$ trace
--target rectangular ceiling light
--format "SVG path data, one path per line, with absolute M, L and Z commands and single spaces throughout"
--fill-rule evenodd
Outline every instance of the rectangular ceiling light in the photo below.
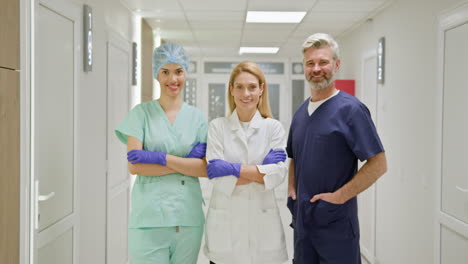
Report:
M 248 11 L 247 13 L 246 22 L 249 23 L 300 23 L 305 16 L 306 12 L 277 12 L 257 11 Z
M 275 54 L 279 51 L 279 47 L 240 47 L 239 52 L 239 54 L 252 53 L 273 54 Z

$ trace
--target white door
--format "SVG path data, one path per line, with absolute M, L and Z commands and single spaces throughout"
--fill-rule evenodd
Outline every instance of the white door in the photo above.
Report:
M 217 75 L 205 75 L 204 77 L 202 87 L 205 89 L 201 89 L 197 92 L 199 92 L 201 104 L 201 110 L 207 114 L 207 118 L 208 122 L 218 117 L 226 116 L 229 112 L 229 107 L 227 99 L 227 87 L 229 80 L 229 75 L 221 74 Z
M 31 170 L 33 190 L 32 220 L 34 224 L 32 230 L 31 263 L 48 264 L 72 264 L 76 255 L 77 214 L 76 209 L 75 159 L 76 155 L 75 136 L 75 121 L 76 117 L 75 106 L 75 97 L 77 66 L 76 54 L 78 43 L 77 34 L 78 30 L 77 19 L 80 10 L 71 8 L 66 10 L 53 9 L 38 2 L 35 6 L 36 25 L 35 32 L 35 61 L 33 73 L 34 79 L 32 94 Z
M 306 81 L 302 75 L 300 78 L 295 77 L 291 80 L 291 84 L 290 88 L 291 92 L 291 121 L 294 114 L 299 107 L 306 99 L 310 97 L 310 90 L 309 85 Z
M 468 181 L 467 173 L 468 167 L 468 156 L 466 150 L 468 146 L 468 140 L 466 136 L 468 132 L 468 117 L 466 113 L 466 99 L 468 95 L 468 80 L 466 72 L 468 65 L 468 3 L 441 16 L 440 27 L 443 31 L 440 35 L 441 39 L 440 52 L 442 59 L 439 69 L 442 93 L 441 97 L 440 143 L 440 166 L 437 189 L 439 193 L 437 199 L 436 208 L 437 212 L 436 247 L 436 264 L 458 264 L 467 263 L 468 253 Z
M 376 253 L 375 250 L 376 210 L 375 206 L 376 192 L 376 183 L 358 196 L 358 212 L 360 227 L 360 236 L 361 252 L 364 257 L 364 263 L 375 263 L 375 257 Z M 375 53 L 364 56 L 362 63 L 362 81 L 361 88 L 358 92 L 360 99 L 368 108 L 371 114 L 372 119 L 377 126 L 377 70 L 376 62 L 377 64 Z
M 107 45 L 107 102 L 108 106 L 107 113 L 107 159 L 108 163 L 107 170 L 107 212 L 106 262 L 109 264 L 123 264 L 128 262 L 127 238 L 128 232 L 128 220 L 130 204 L 129 200 L 130 194 L 130 176 L 128 172 L 126 158 L 126 146 L 119 141 L 115 135 L 114 131 L 127 114 L 130 108 L 131 70 L 131 48 L 130 43 L 122 39 L 115 34 L 110 34 Z
M 291 106 L 291 89 L 287 89 L 285 83 L 285 79 L 284 75 L 277 76 L 273 75 L 266 75 L 266 80 L 267 80 L 269 96 L 270 106 L 273 116 L 273 118 L 279 120 L 283 125 L 286 130 L 289 126 L 292 114 L 290 110 Z
M 268 86 L 268 94 L 270 106 L 272 112 L 273 118 L 281 122 L 287 135 L 289 128 L 292 114 L 290 110 L 291 108 L 291 104 L 290 99 L 292 94 L 291 89 L 286 89 L 285 83 L 285 79 L 284 75 L 279 76 L 265 75 Z M 282 200 L 278 203 L 282 204 L 284 199 L 286 199 L 287 195 L 287 184 L 288 180 L 286 178 L 282 184 L 275 188 L 275 194 L 278 200 Z
M 199 107 L 202 112 L 206 113 L 208 122 L 218 117 L 222 117 L 226 116 L 229 112 L 229 108 L 227 98 L 227 85 L 229 81 L 229 75 L 223 74 L 212 75 L 206 74 L 208 75 L 204 75 L 203 81 L 201 87 L 204 89 L 197 89 L 197 96 L 200 102 Z M 203 197 L 207 201 L 209 200 L 212 192 L 212 185 L 207 178 L 199 178 L 201 188 Z

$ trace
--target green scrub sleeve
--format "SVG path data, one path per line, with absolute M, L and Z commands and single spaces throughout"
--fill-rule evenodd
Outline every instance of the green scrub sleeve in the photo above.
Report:
M 142 142 L 144 142 L 144 140 L 145 114 L 141 106 L 142 105 L 137 105 L 128 113 L 126 117 L 115 130 L 115 133 L 117 137 L 123 144 L 127 144 L 128 140 L 128 135 L 136 138 Z

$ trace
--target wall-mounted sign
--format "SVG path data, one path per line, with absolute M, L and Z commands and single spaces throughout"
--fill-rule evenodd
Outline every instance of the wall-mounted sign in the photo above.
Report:
M 385 37 L 381 37 L 378 42 L 377 57 L 377 81 L 379 84 L 383 84 L 384 83 L 385 57 Z
M 137 81 L 138 71 L 137 73 L 138 67 L 137 67 L 138 65 L 137 48 L 137 43 L 133 42 L 132 45 L 132 85 L 137 85 Z
M 335 80 L 335 87 L 339 90 L 343 91 L 351 95 L 355 96 L 355 80 Z
M 92 71 L 93 57 L 93 46 L 92 42 L 93 40 L 92 23 L 93 19 L 92 14 L 92 9 L 89 5 L 84 5 L 83 12 L 84 38 L 83 36 L 84 42 L 84 50 L 83 54 L 84 58 L 84 71 L 87 72 Z

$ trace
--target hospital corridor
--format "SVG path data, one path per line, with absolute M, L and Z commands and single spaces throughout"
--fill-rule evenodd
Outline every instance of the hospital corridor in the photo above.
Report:
M 468 116 L 465 109 L 468 93 L 468 0 L 41 0 L 0 0 L 0 264 L 211 264 L 264 264 L 308 263 L 365 264 L 468 264 L 468 128 Z M 347 259 L 348 253 L 336 245 L 343 239 L 322 241 L 322 229 L 309 229 L 313 221 L 326 221 L 310 213 L 308 192 L 315 188 L 324 193 L 317 206 L 338 206 L 324 199 L 334 194 L 323 189 L 331 177 L 327 171 L 340 171 L 347 162 L 344 152 L 337 147 L 336 137 L 346 138 L 347 149 L 354 151 L 351 174 L 363 167 L 356 175 L 376 175 L 358 195 L 343 201 L 351 213 L 341 233 L 351 236 L 357 248 L 356 261 Z M 346 120 L 325 119 L 302 135 L 298 130 L 337 100 L 363 103 L 364 122 L 356 119 L 355 111 L 345 111 Z M 197 238 L 190 246 L 166 249 L 171 262 L 132 257 L 153 251 L 153 244 L 169 242 L 163 233 L 171 231 L 175 237 L 190 234 Z M 381 176 L 368 165 L 380 154 L 385 155 L 386 167 Z M 335 40 L 338 48 L 331 42 L 305 46 L 316 32 Z M 315 97 L 336 87 L 336 91 L 313 108 Z M 312 135 L 309 131 L 326 127 L 334 132 L 329 135 Z M 299 246 L 309 241 L 317 251 L 312 262 L 312 253 Z M 241 68 L 249 60 L 262 74 Z M 138 162 L 159 173 L 147 175 L 149 170 L 135 169 Z M 179 260 L 191 250 L 193 261 Z M 321 252 L 327 252 L 336 260 L 328 262 Z M 166 115 L 163 119 L 151 118 L 158 111 Z M 130 153 L 136 149 L 141 156 L 131 159 Z M 309 185 L 318 173 L 322 180 Z M 340 130 L 343 125 L 351 127 L 345 134 Z M 237 238 L 245 234 L 248 238 L 241 243 Z M 321 165 L 327 172 L 311 169 Z M 150 230 L 159 234 L 149 238 Z M 307 234 L 300 230 L 319 230 Z M 136 132 L 132 126 L 145 127 Z M 258 253 L 263 246 L 268 253 Z M 339 220 L 328 220 L 328 226 Z M 259 213 L 250 215 L 254 207 Z

